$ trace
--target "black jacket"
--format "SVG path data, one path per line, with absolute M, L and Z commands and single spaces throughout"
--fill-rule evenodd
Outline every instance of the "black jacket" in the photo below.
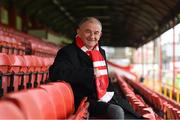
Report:
M 92 61 L 88 55 L 75 45 L 75 43 L 73 43 L 69 45 L 64 47 L 58 51 L 57 55 L 53 64 L 50 68 L 49 71 L 50 80 L 53 81 L 57 81 L 62 80 L 67 82 L 70 83 L 71 86 L 73 90 L 75 99 L 75 105 L 76 109 L 82 99 L 83 97 L 87 96 L 89 100 L 90 99 L 97 100 L 96 88 L 94 75 L 93 70 L 93 66 Z M 106 61 L 105 52 L 102 48 L 101 48 L 100 47 L 100 51 Z M 112 91 L 112 86 L 110 82 L 109 83 L 108 91 Z

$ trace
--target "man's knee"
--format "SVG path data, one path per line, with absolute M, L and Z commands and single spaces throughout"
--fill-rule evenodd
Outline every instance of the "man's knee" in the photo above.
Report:
M 114 119 L 124 119 L 124 110 L 119 106 L 114 104 L 110 104 L 108 107 L 107 112 L 108 110 L 108 117 Z

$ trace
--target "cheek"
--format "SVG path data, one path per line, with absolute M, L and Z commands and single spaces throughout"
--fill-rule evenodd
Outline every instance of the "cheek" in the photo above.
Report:
M 86 38 L 90 36 L 90 35 L 86 33 L 80 35 L 84 38 Z
M 96 35 L 96 40 L 99 40 L 100 38 L 99 34 L 97 37 Z

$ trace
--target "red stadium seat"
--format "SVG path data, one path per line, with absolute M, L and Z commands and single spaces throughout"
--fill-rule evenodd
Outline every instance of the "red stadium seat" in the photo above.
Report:
M 20 85 L 24 83 L 22 83 L 23 76 L 23 72 L 22 74 L 21 69 L 24 65 L 25 67 L 25 63 L 21 56 L 17 55 L 9 55 L 10 61 L 11 59 L 11 63 L 10 72 L 14 73 L 13 74 L 13 79 L 11 79 L 10 84 L 8 88 L 9 88 L 9 91 L 18 91 Z
M 15 103 L 23 113 L 24 114 L 26 118 L 30 118 L 31 116 L 32 120 L 34 117 L 34 119 L 38 117 L 37 116 L 40 118 L 43 118 L 43 116 L 39 110 L 37 108 L 37 104 L 35 104 L 35 101 L 27 91 L 21 91 L 19 92 L 8 94 L 8 96 L 5 96 L 5 100 L 10 100 L 10 101 Z
M 44 78 L 44 82 L 47 83 L 48 81 L 48 70 L 50 66 L 51 66 L 53 62 L 53 58 L 43 58 L 44 68 L 43 66 L 43 71 L 45 71 Z
M 66 103 L 64 97 L 63 93 L 64 95 L 64 93 L 58 89 L 58 88 L 51 84 L 52 85 L 47 84 L 49 85 L 41 85 L 41 88 L 45 89 L 49 95 L 50 98 L 52 98 L 54 104 L 56 109 L 56 114 L 58 119 L 65 119 L 67 115 L 66 108 Z
M 46 83 L 45 82 L 48 78 L 46 76 L 48 72 L 48 70 L 47 70 L 44 62 L 44 58 L 42 57 L 37 57 L 37 60 L 40 64 L 39 68 L 40 66 L 38 76 L 38 82 L 40 82 L 40 84 Z
M 19 90 L 27 88 L 26 87 L 27 82 L 28 83 L 27 79 L 25 79 L 25 75 L 24 74 L 27 73 L 28 68 L 27 67 L 23 56 L 21 55 L 17 55 L 16 57 L 23 63 L 21 67 L 19 72 L 21 73 L 19 74 L 23 74 L 23 78 L 22 77 L 21 82 L 18 87 Z
M 0 51 L 1 53 L 5 53 L 8 54 L 9 50 L 8 43 L 5 41 L 0 41 Z M 0 36 L 2 37 L 3 40 L 4 38 L 4 36 Z
M 88 109 L 89 103 L 86 102 L 87 98 L 84 98 L 81 102 L 75 114 L 73 114 L 74 112 L 74 98 L 72 90 L 69 84 L 64 82 L 55 82 L 57 83 L 53 83 L 46 85 L 42 85 L 38 88 L 31 89 L 27 90 L 24 90 L 17 92 L 10 93 L 3 97 L 3 100 L 0 101 L 0 117 L 1 119 L 1 114 L 4 115 L 9 114 L 10 117 L 15 115 L 13 114 L 21 111 L 21 115 L 16 114 L 18 115 L 17 116 L 13 118 L 18 118 L 18 116 L 22 116 L 25 118 L 23 119 L 77 119 L 81 119 L 88 118 L 89 112 L 88 114 Z M 18 110 L 12 109 L 9 113 L 1 112 L 1 105 L 1 101 L 5 101 L 10 103 L 9 105 L 13 103 L 14 107 L 18 108 Z M 5 108 L 3 107 L 2 107 L 3 110 Z
M 53 103 L 52 98 L 50 98 L 48 93 L 43 89 L 37 88 L 38 89 L 34 89 L 28 90 L 28 92 L 35 101 L 35 104 L 39 105 L 37 107 L 37 108 L 41 113 L 42 115 L 43 113 L 43 118 L 46 119 L 54 119 L 56 118 L 56 114 L 55 107 Z
M 74 110 L 74 97 L 73 92 L 71 87 L 68 83 L 62 82 L 56 82 L 54 83 L 50 83 L 54 85 L 54 87 L 58 88 L 58 90 L 62 92 L 64 96 L 65 103 L 66 109 L 67 114 L 65 115 L 67 115 L 66 118 L 71 115 L 73 114 Z
M 35 77 L 36 77 L 34 73 L 35 71 L 35 62 L 32 56 L 30 55 L 24 55 L 23 58 L 24 58 L 27 69 L 27 73 L 25 74 L 25 78 L 27 82 L 28 80 L 27 87 L 28 88 L 32 88 L 34 85 Z
M 55 107 L 51 98 L 49 98 L 49 96 L 45 90 L 38 88 L 40 89 L 36 88 L 38 89 L 32 89 L 24 91 L 22 91 L 10 94 L 5 97 L 5 99 L 9 100 L 13 102 L 20 108 L 24 115 L 25 115 L 26 119 L 55 119 L 56 117 Z
M 37 56 L 32 56 L 35 62 L 35 71 L 34 71 L 36 75 L 35 80 L 35 85 L 34 83 L 35 86 L 33 87 L 39 87 L 40 85 L 41 80 L 42 82 L 43 74 L 43 69 L 42 71 L 43 62 L 41 58 Z
M 88 109 L 89 103 L 86 102 L 87 98 L 84 98 L 81 102 L 75 114 L 73 114 L 74 110 L 74 98 L 72 90 L 69 84 L 64 82 L 58 82 L 47 85 L 42 85 L 41 87 L 45 89 L 48 93 L 51 98 L 53 98 L 54 103 L 56 107 L 57 118 L 60 119 L 75 119 L 80 120 L 78 119 L 88 118 L 89 112 L 88 114 Z
M 8 81 L 10 81 L 10 76 L 11 74 L 9 72 L 9 67 L 11 64 L 11 62 L 7 54 L 3 53 L 0 53 L 0 81 L 1 79 L 0 88 L 0 96 L 3 96 L 7 91 Z
M 0 119 L 2 120 L 17 119 L 25 119 L 25 117 L 22 112 L 23 111 L 19 111 L 21 110 L 13 103 L 9 101 L 0 101 Z
M 146 119 L 150 119 L 155 120 L 156 118 L 155 119 L 155 114 L 151 107 L 148 107 L 148 106 L 144 101 L 141 96 L 135 94 L 132 88 L 130 87 L 129 86 L 125 81 L 126 80 L 123 80 L 121 76 L 117 76 L 118 82 L 120 86 L 121 90 L 122 88 L 123 93 L 126 97 L 128 101 L 132 106 L 132 107 L 134 110 L 135 111 L 144 118 Z

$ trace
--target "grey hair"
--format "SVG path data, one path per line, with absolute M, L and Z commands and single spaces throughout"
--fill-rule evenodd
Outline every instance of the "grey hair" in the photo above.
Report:
M 88 21 L 90 22 L 94 22 L 100 25 L 102 30 L 102 23 L 100 22 L 101 21 L 94 17 L 84 17 L 80 22 L 78 26 L 79 27 L 84 23 Z

